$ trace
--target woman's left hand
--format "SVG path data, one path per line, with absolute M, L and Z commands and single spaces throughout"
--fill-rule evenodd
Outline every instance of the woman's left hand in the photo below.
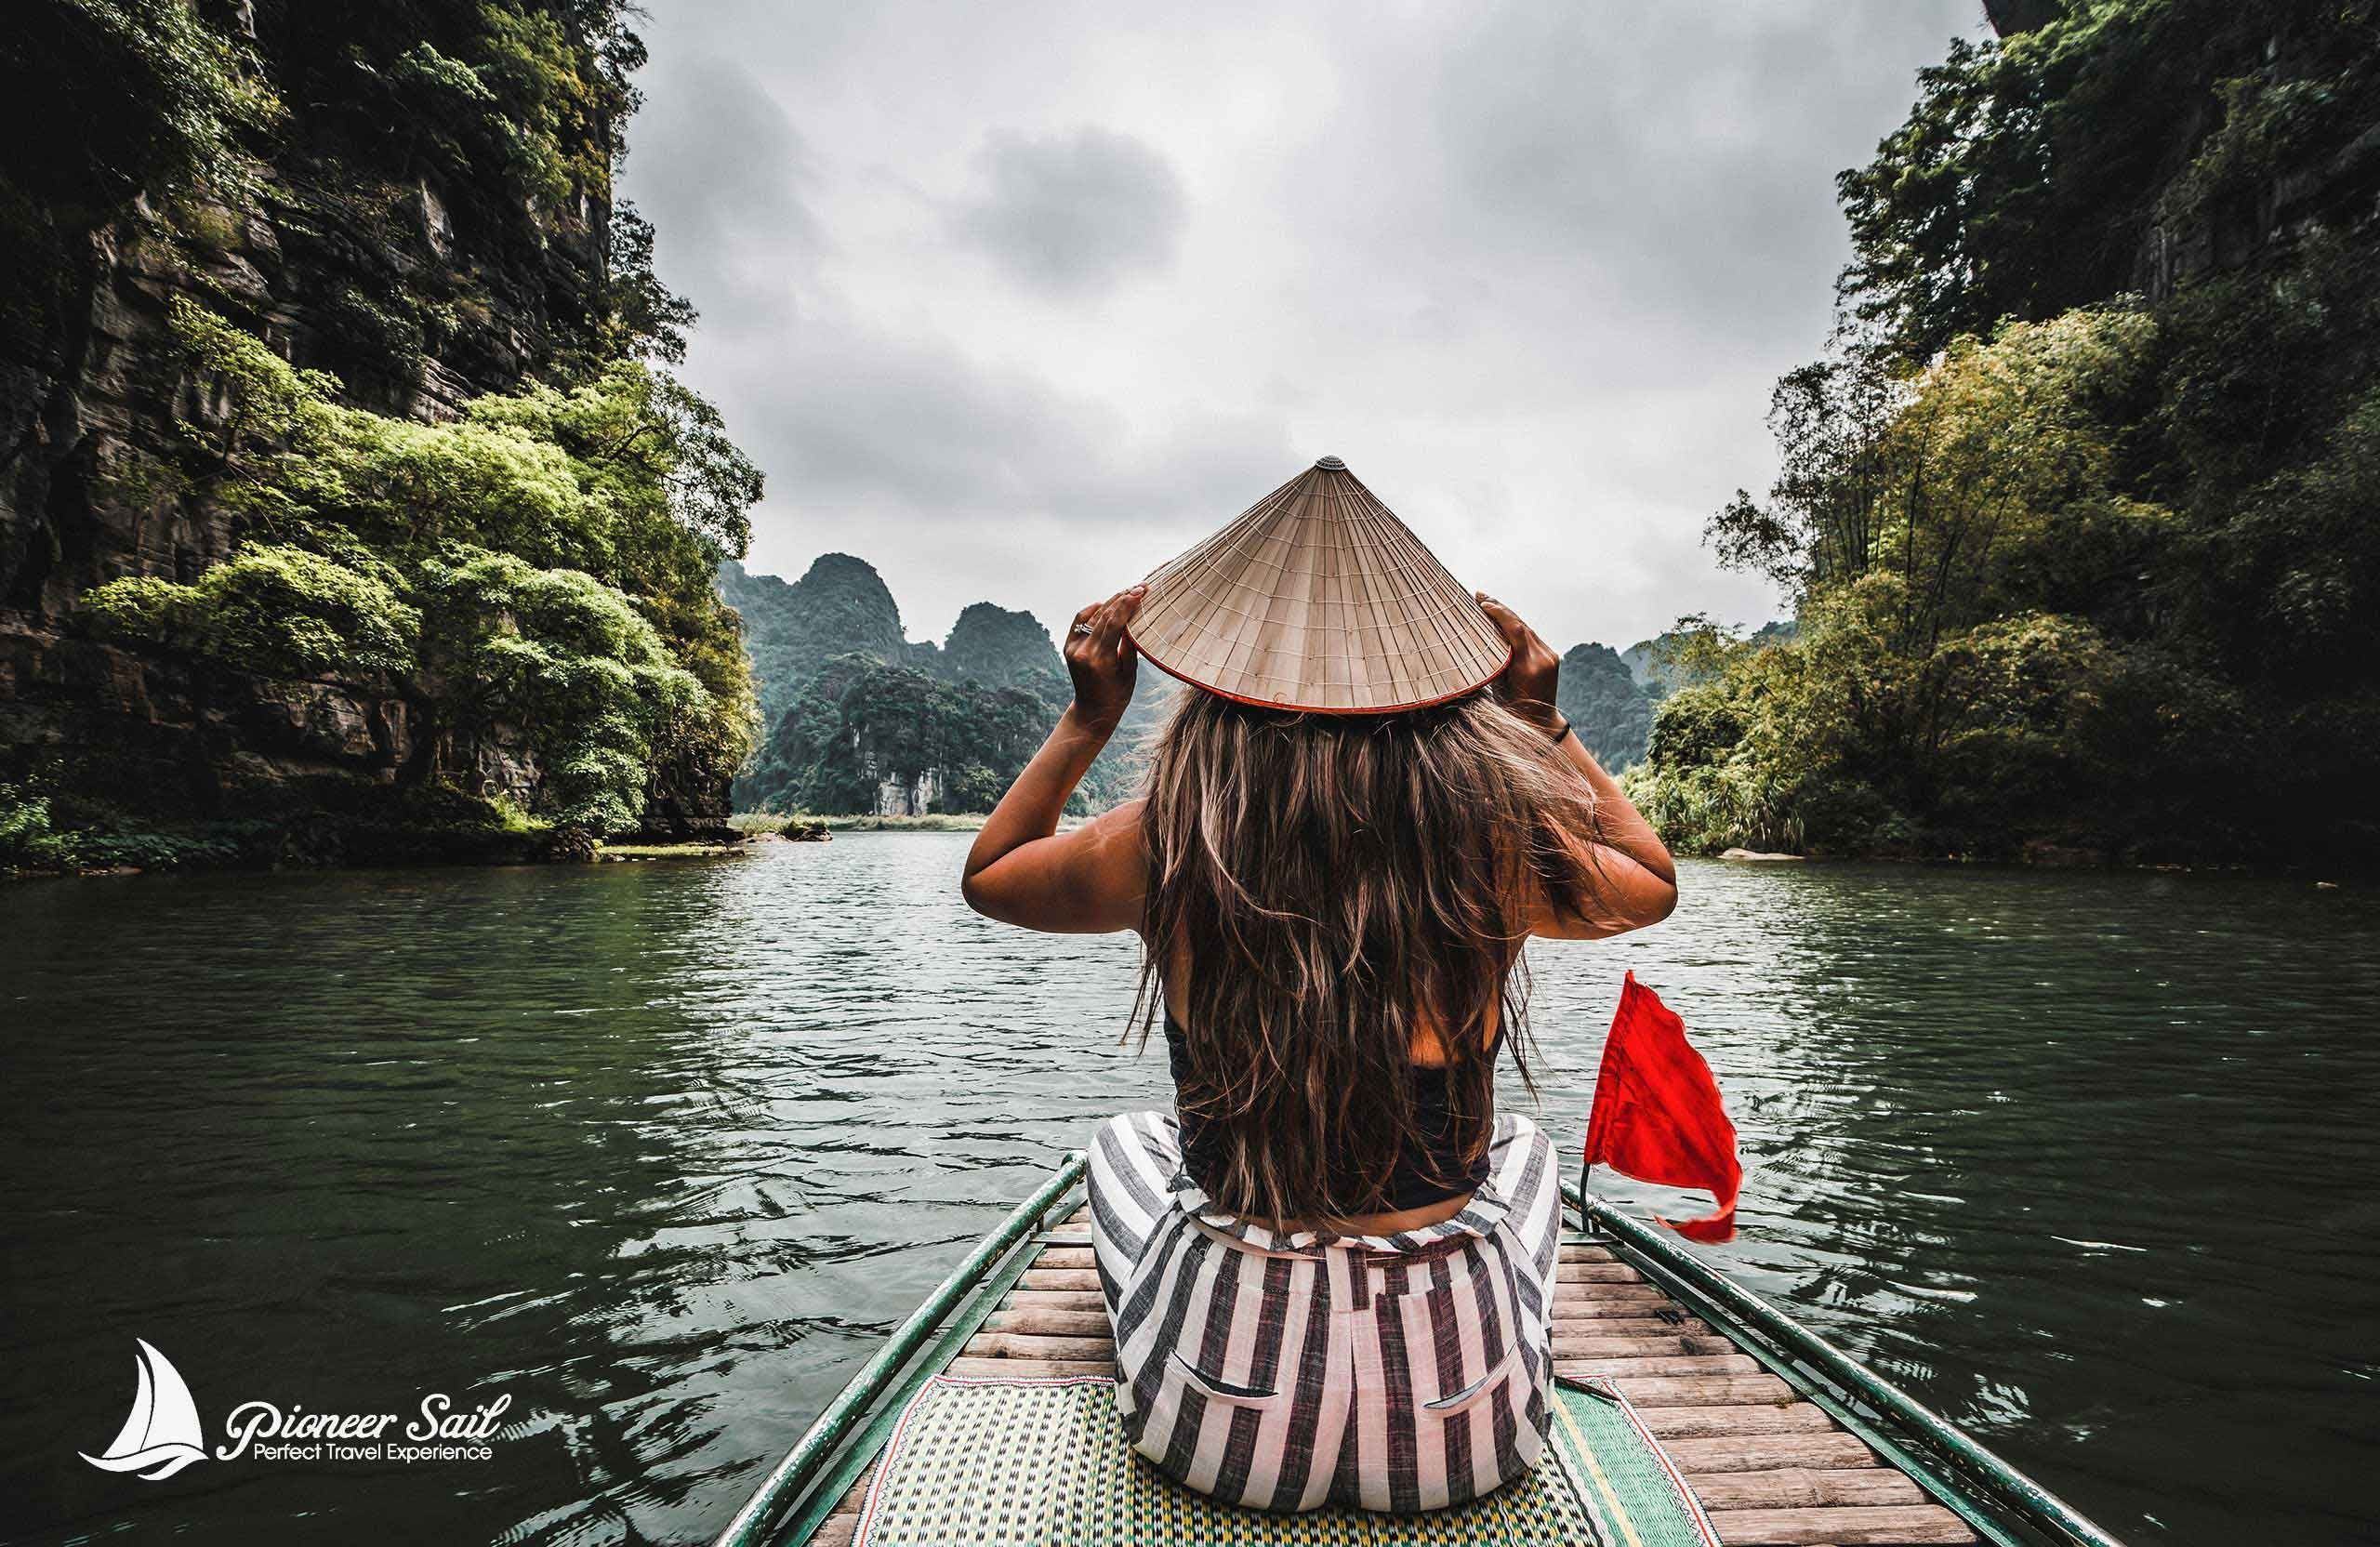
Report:
M 1556 703 L 1561 657 L 1510 608 L 1483 592 L 1474 593 L 1484 612 L 1504 636 L 1513 653 L 1501 681 L 1506 701 L 1517 713 L 1553 724 L 1558 721 Z
M 1136 586 L 1082 609 L 1072 622 L 1063 653 L 1073 683 L 1077 714 L 1095 729 L 1112 731 L 1130 703 L 1136 681 L 1138 652 L 1124 632 L 1145 593 L 1144 586 Z

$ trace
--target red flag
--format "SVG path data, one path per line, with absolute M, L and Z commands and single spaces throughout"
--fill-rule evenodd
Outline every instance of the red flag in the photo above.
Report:
M 1719 1204 L 1715 1214 L 1685 1222 L 1659 1221 L 1691 1240 L 1716 1243 L 1731 1239 L 1741 1173 L 1735 1131 L 1710 1068 L 1686 1039 L 1683 1021 L 1629 972 L 1603 1055 L 1585 1146 L 1586 1165 L 1604 1163 L 1634 1179 L 1660 1184 L 1706 1188 Z

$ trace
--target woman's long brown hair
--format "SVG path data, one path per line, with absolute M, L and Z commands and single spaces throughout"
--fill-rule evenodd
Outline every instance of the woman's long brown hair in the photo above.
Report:
M 1327 1223 L 1384 1210 L 1395 1159 L 1419 1135 L 1412 1069 L 1417 1040 L 1433 1031 L 1450 1066 L 1448 1099 L 1468 1167 L 1491 1139 L 1496 1039 L 1510 1040 L 1525 1084 L 1529 1082 L 1523 945 L 1532 893 L 1573 914 L 1593 916 L 1595 804 L 1590 788 L 1540 732 L 1487 692 L 1421 710 L 1384 715 L 1316 715 L 1259 708 L 1188 689 L 1155 745 L 1142 824 L 1150 878 L 1144 932 L 1147 946 L 1134 1016 L 1144 1038 L 1164 1011 L 1167 979 L 1186 972 L 1186 1071 L 1176 1098 L 1219 1161 L 1202 1181 L 1219 1207 L 1255 1222 Z

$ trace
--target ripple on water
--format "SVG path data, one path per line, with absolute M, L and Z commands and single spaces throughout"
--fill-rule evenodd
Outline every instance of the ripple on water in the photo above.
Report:
M 1104 1113 L 1166 1101 L 1162 1057 L 1123 1037 L 1136 960 L 1130 939 L 1028 936 L 973 917 L 954 889 L 964 835 L 859 835 L 706 865 L 66 882 L 0 891 L 10 1056 L 0 1191 L 11 1277 L 0 1459 L 12 1540 L 57 1540 L 116 1529 L 246 1544 L 405 1523 L 424 1539 L 532 1544 L 698 1540 L 712 1532 L 844 1378 L 994 1219 Z M 1673 919 L 1622 942 L 1533 950 L 1542 1122 L 1575 1144 L 1623 967 L 1681 1011 L 1728 1091 L 1748 1160 L 1741 1236 L 1712 1259 L 1916 1388 L 2135 1540 L 2215 1540 L 2290 1514 L 2294 1540 L 2362 1540 L 2374 1295 L 2372 1104 L 2380 1091 L 2380 914 L 2358 893 L 2232 878 L 1690 865 Z M 253 1395 L 320 1408 L 410 1408 L 421 1391 L 515 1398 L 499 1461 L 474 1468 L 192 1470 L 170 1489 L 134 1491 L 73 1459 L 121 1422 L 126 1342 L 138 1334 L 167 1349 L 208 1411 Z M 1617 1179 L 1598 1185 L 1645 1207 L 1690 1201 Z

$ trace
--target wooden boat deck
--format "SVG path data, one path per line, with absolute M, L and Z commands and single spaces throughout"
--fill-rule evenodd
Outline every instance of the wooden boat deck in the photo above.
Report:
M 1973 1542 L 1973 1530 L 1827 1414 L 1598 1244 L 1567 1238 L 1560 1251 L 1553 1334 L 1557 1372 L 1609 1379 L 1633 1403 L 1691 1482 L 1723 1540 L 1732 1547 L 1863 1547 Z M 950 1373 L 1023 1377 L 1114 1373 L 1112 1333 L 1101 1301 L 1085 1216 L 1079 1211 L 1044 1236 L 1033 1263 L 948 1367 Z M 839 1501 L 811 1540 L 821 1547 L 842 1547 L 852 1539 L 866 1478 Z

